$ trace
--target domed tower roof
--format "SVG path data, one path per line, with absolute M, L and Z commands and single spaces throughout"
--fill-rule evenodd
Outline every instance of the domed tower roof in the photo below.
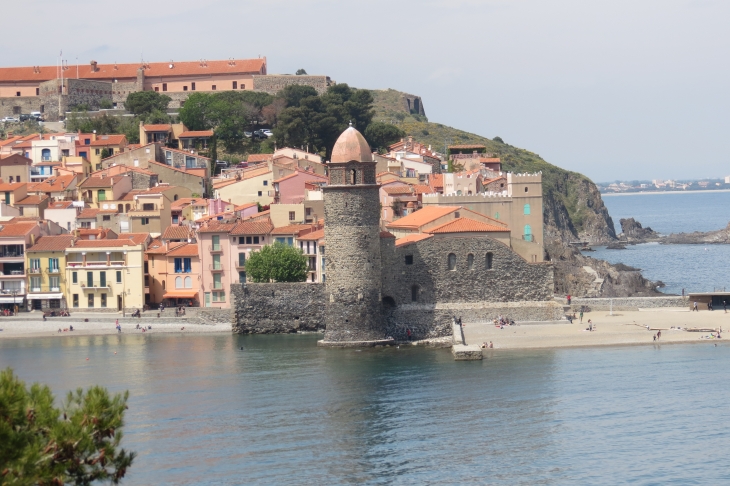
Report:
M 371 149 L 362 134 L 351 126 L 340 135 L 335 144 L 332 151 L 331 163 L 345 163 L 353 161 L 362 162 L 373 162 Z

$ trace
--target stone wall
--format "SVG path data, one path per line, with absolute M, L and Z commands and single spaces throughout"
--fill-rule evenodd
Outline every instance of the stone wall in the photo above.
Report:
M 157 174 L 158 182 L 168 184 L 172 186 L 182 187 L 190 190 L 192 194 L 197 194 L 197 197 L 201 197 L 206 191 L 205 182 L 205 178 L 200 176 L 172 168 L 164 164 L 149 164 L 147 169 Z
M 571 298 L 571 310 L 575 312 L 579 312 L 582 306 L 587 306 L 593 311 L 607 311 L 612 308 L 615 311 L 635 311 L 641 308 L 688 307 L 688 298 L 679 296 L 662 296 L 658 297 L 630 297 L 608 298 Z
M 288 333 L 302 331 L 323 331 L 325 326 L 325 293 L 323 284 L 288 283 L 250 284 L 234 284 L 230 285 L 231 305 L 233 316 L 233 332 L 243 334 Z
M 42 111 L 41 108 L 42 101 L 40 97 L 36 96 L 26 96 L 22 97 L 6 97 L 0 98 L 0 117 L 13 116 L 18 118 L 20 114 L 28 114 L 34 111 Z
M 327 317 L 325 341 L 378 341 L 386 337 L 381 310 L 381 274 L 379 212 L 379 189 L 377 185 L 331 186 L 324 186 L 325 238 L 327 243 L 326 268 Z
M 102 81 L 95 81 L 80 79 L 63 79 L 63 94 L 60 94 L 61 79 L 54 79 L 40 84 L 39 88 L 41 103 L 44 107 L 45 120 L 50 121 L 56 121 L 68 111 L 79 105 L 87 105 L 92 110 L 99 110 L 102 99 L 112 101 L 113 83 Z
M 417 114 L 425 116 L 425 112 L 422 100 L 420 96 L 403 93 L 403 101 L 405 110 L 413 114 Z
M 277 93 L 288 86 L 295 85 L 303 85 L 313 87 L 319 94 L 323 94 L 332 83 L 328 76 L 308 75 L 253 75 L 253 89 L 256 91 L 262 91 L 273 95 Z

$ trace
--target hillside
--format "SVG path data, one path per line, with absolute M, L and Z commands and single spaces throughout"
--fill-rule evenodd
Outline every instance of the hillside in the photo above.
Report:
M 558 294 L 614 296 L 656 295 L 656 283 L 646 280 L 637 269 L 613 265 L 583 255 L 569 243 L 576 240 L 589 241 L 594 244 L 607 243 L 616 239 L 614 224 L 595 184 L 584 175 L 563 169 L 544 160 L 537 154 L 502 142 L 497 136 L 494 140 L 438 123 L 431 122 L 424 116 L 409 113 L 402 101 L 403 94 L 394 90 L 376 90 L 371 92 L 375 100 L 376 120 L 395 124 L 419 142 L 430 144 L 436 151 L 445 152 L 445 146 L 460 144 L 483 144 L 491 152 L 502 159 L 503 170 L 514 172 L 542 172 L 544 200 L 544 228 L 545 248 L 547 255 L 554 262 L 555 276 L 555 290 Z M 597 289 L 595 283 L 599 277 L 604 283 Z M 596 273 L 585 272 L 584 267 L 591 267 Z

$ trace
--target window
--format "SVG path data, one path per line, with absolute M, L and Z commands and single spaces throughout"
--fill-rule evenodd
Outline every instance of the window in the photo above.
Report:
M 88 295 L 87 302 L 87 307 L 89 308 L 93 308 L 94 306 L 94 295 L 93 293 L 89 293 Z
M 194 91 L 196 90 L 196 84 L 195 82 L 191 82 L 191 90 Z
M 58 276 L 52 276 L 50 277 L 49 278 L 49 282 L 50 290 L 53 291 L 59 291 L 60 289 L 60 277 Z
M 14 176 L 10 176 L 10 178 L 9 182 L 12 183 L 14 182 Z
M 530 215 L 531 213 L 530 204 L 526 204 L 524 205 L 524 209 L 523 211 L 524 215 Z
M 141 225 L 149 225 L 149 219 L 148 217 L 145 217 L 141 218 Z
M 192 287 L 192 278 L 188 276 L 189 277 L 185 277 L 184 282 L 185 280 L 185 288 L 187 289 L 191 289 Z
M 486 268 L 487 270 L 491 270 L 493 267 L 493 254 L 490 252 L 489 251 L 486 255 Z
M 295 213 L 294 211 L 290 211 L 289 214 L 289 221 L 294 221 L 295 219 Z
M 213 288 L 216 289 L 221 289 L 222 287 L 221 278 L 221 274 L 219 273 L 215 273 L 217 274 L 213 274 Z
M 150 211 L 154 210 L 154 204 L 152 203 L 144 203 L 143 206 L 143 210 L 146 211 Z
M 204 303 L 205 307 L 210 307 L 211 298 L 211 294 L 210 292 L 206 292 L 205 294 L 204 292 Z
M 262 196 L 262 191 L 258 191 L 258 196 Z
M 104 189 L 99 189 L 97 193 L 97 197 L 98 201 L 105 201 L 106 199 L 106 194 Z
M 188 90 L 188 86 L 183 86 L 183 91 L 187 91 Z
M 166 164 L 168 165 L 172 165 L 172 161 L 173 155 L 172 157 L 172 152 L 168 151 L 166 151 L 165 154 L 166 160 Z
M 49 266 L 49 270 L 53 272 L 58 272 L 60 267 L 59 266 L 59 259 L 57 258 L 49 258 L 48 260 Z
M 238 85 L 237 81 L 233 81 L 232 84 L 232 89 L 237 89 L 237 83 Z
M 411 289 L 411 296 L 412 302 L 418 302 L 419 293 L 419 289 L 420 290 L 418 285 L 413 285 Z
M 110 221 L 111 218 L 110 215 L 103 215 L 103 221 Z
M 267 186 L 268 184 L 268 180 L 264 180 L 263 183 L 264 186 Z
M 20 97 L 21 96 L 21 92 L 19 91 L 17 91 L 16 94 L 17 97 Z
M 77 294 L 73 294 L 72 297 L 72 305 L 74 308 L 78 308 L 79 306 L 79 295 Z
M 100 149 L 96 148 L 98 149 L 95 149 L 95 155 L 100 155 Z
M 105 271 L 101 271 L 100 274 L 100 287 L 105 287 L 107 286 L 106 279 L 106 273 Z
M 495 214 L 495 219 L 499 220 L 500 216 L 500 214 L 501 213 L 497 212 Z
M 32 272 L 39 272 L 41 267 L 40 261 L 42 260 L 38 259 L 30 259 L 30 268 Z
M 413 263 L 413 255 L 405 255 L 405 264 L 408 265 L 412 265 Z
M 246 244 L 252 244 L 253 238 L 250 236 L 249 236 L 245 238 Z
M 100 295 L 101 307 L 104 308 L 108 307 L 107 306 L 107 294 L 103 293 L 101 294 Z
M 163 83 L 162 86 L 162 90 L 163 92 L 167 91 L 167 83 Z
M 159 87 L 155 86 L 154 89 L 155 92 L 159 92 Z
M 178 224 L 179 222 L 179 216 L 177 215 L 172 215 L 172 220 L 173 224 Z
M 213 251 L 219 251 L 220 249 L 220 236 L 218 235 L 213 235 L 212 238 L 212 247 Z
M 40 95 L 39 94 L 39 88 L 36 88 L 36 96 Z
M 213 302 L 218 302 L 218 292 L 214 292 L 212 293 L 213 295 Z
M 525 187 L 524 190 L 525 193 L 529 192 L 528 191 L 528 187 Z
M 239 283 L 241 284 L 245 284 L 246 280 L 246 272 L 244 271 L 240 271 L 238 272 L 239 276 Z
M 181 277 L 176 277 L 175 280 L 175 287 L 176 289 L 180 289 L 183 288 L 183 278 Z
M 162 283 L 162 287 L 163 291 L 166 290 L 166 281 L 163 280 Z
M 182 258 L 175 258 L 174 261 L 174 273 L 182 273 Z
M 238 265 L 239 267 L 243 267 L 245 266 L 246 254 L 244 253 L 239 253 L 238 256 Z
M 41 277 L 31 277 L 30 280 L 31 291 L 34 292 L 40 292 L 41 288 Z
M 219 293 L 219 301 L 221 302 L 225 302 L 225 293 L 226 292 L 222 291 L 220 292 Z
M 120 271 L 116 271 L 116 283 L 122 283 L 122 272 Z
M 213 260 L 212 267 L 213 270 L 220 270 L 222 269 L 221 262 L 221 255 L 219 254 L 216 254 L 212 255 Z
M 448 255 L 448 270 L 453 271 L 456 269 L 456 256 L 453 252 Z
M 215 91 L 216 89 L 216 85 L 212 85 L 212 90 Z
M 93 287 L 94 283 L 93 282 L 93 272 L 89 272 L 91 271 L 87 272 L 87 286 L 89 287 Z
M 524 240 L 527 241 L 533 241 L 531 230 L 531 226 L 529 225 L 525 225 L 524 228 Z
M 474 255 L 472 254 L 468 254 L 467 259 L 467 266 L 469 270 L 473 270 L 474 260 Z
M 259 244 L 259 236 L 254 236 L 253 239 L 253 244 Z
M 73 284 L 77 284 L 78 282 L 78 272 L 74 271 L 73 273 L 72 271 L 72 282 Z

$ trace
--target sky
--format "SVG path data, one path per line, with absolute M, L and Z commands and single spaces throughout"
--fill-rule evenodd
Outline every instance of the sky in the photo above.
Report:
M 31 22 L 5 22 L 0 40 L 1 66 L 56 65 L 60 49 L 69 65 L 95 60 L 99 63 L 267 57 L 269 73 L 293 73 L 299 68 L 362 88 L 391 88 L 422 96 L 428 119 L 488 137 L 500 136 L 505 142 L 535 152 L 551 163 L 586 174 L 598 183 L 615 180 L 718 177 L 730 175 L 729 124 L 730 109 L 728 48 L 730 44 L 730 2 L 719 0 L 372 0 L 355 2 L 335 0 L 205 0 L 126 0 L 122 2 L 80 0 L 31 0 L 3 5 L 4 18 L 32 18 Z

